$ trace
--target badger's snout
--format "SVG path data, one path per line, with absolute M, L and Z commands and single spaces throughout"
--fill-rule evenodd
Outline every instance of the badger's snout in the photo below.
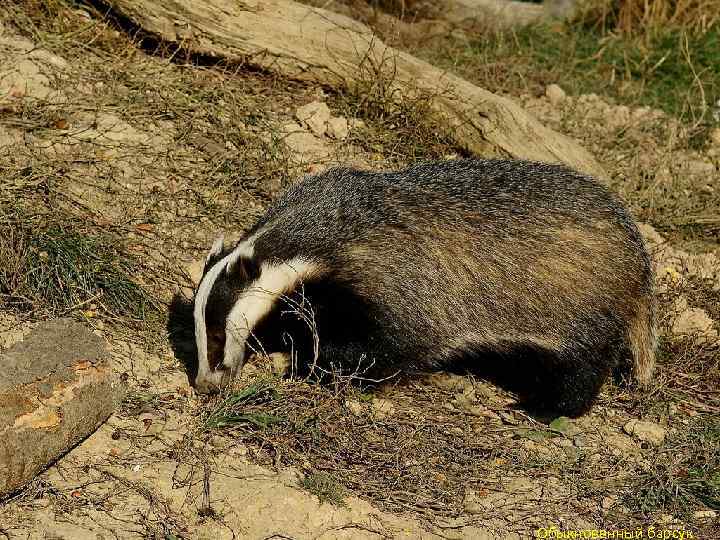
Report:
M 220 366 L 216 369 L 207 373 L 198 374 L 196 377 L 193 385 L 196 392 L 200 394 L 215 394 L 220 392 L 220 390 L 228 385 L 231 379 L 231 371 Z

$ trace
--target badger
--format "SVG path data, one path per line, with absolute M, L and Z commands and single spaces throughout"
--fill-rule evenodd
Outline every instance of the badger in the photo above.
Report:
M 315 358 L 326 365 L 355 366 L 362 357 L 378 368 L 403 372 L 446 368 L 461 364 L 469 368 L 501 364 L 513 365 L 511 377 L 532 376 L 539 403 L 568 416 L 579 416 L 589 411 L 606 379 L 613 373 L 628 373 L 644 386 L 651 380 L 655 359 L 653 276 L 650 258 L 634 221 L 619 200 L 596 180 L 562 165 L 499 159 L 461 159 L 421 163 L 396 172 L 372 172 L 338 167 L 317 175 L 307 176 L 288 189 L 234 246 L 226 248 L 221 235 L 211 246 L 194 300 L 194 320 L 199 369 L 193 385 L 199 393 L 213 392 L 228 383 L 257 345 L 253 340 L 261 333 L 276 349 L 288 340 L 272 339 L 287 332 L 278 326 L 292 319 L 291 302 L 312 308 Z

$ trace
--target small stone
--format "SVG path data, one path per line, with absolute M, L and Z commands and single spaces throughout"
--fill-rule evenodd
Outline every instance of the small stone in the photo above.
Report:
M 319 137 L 324 136 L 328 128 L 328 123 L 331 118 L 331 113 L 326 103 L 315 101 L 297 109 L 295 115 L 298 120 L 309 128 L 315 136 Z
M 360 416 L 363 412 L 363 408 L 362 404 L 358 401 L 354 400 L 345 400 L 345 405 L 352 414 L 356 416 Z
M 289 355 L 285 353 L 278 352 L 274 353 L 270 353 L 269 357 L 271 364 L 272 373 L 279 376 L 284 376 L 290 372 L 291 366 L 291 359 Z
M 330 118 L 327 124 L 327 134 L 331 137 L 337 140 L 343 141 L 348 137 L 349 133 L 349 127 L 347 119 L 343 117 L 334 117 Z
M 715 510 L 708 509 L 704 510 L 697 511 L 693 513 L 693 518 L 700 520 L 706 520 L 715 519 L 718 514 Z
M 394 413 L 394 407 L 393 403 L 389 400 L 381 398 L 374 398 L 371 403 L 373 409 L 373 413 L 376 418 L 382 419 Z
M 567 97 L 565 92 L 559 85 L 555 84 L 551 84 L 546 87 L 545 94 L 546 96 L 553 105 L 557 105 L 564 101 Z
M 219 435 L 213 435 L 209 440 L 209 444 L 215 448 L 222 449 L 230 445 L 227 439 Z
M 653 226 L 643 223 L 638 223 L 638 229 L 645 240 L 647 242 L 651 244 L 661 244 L 665 242 L 665 240 L 660 233 L 657 232 Z
M 474 501 L 469 501 L 464 504 L 464 510 L 467 514 L 471 515 L 482 514 L 487 512 L 487 508 L 477 501 L 473 500 Z
M 666 429 L 658 424 L 650 422 L 633 419 L 626 423 L 623 429 L 627 434 L 636 436 L 640 441 L 647 442 L 655 446 L 659 446 L 664 442 L 666 434 Z
M 197 285 L 201 280 L 204 268 L 205 261 L 204 259 L 200 259 L 189 263 L 186 267 L 186 271 L 190 278 L 193 284 Z
M 713 145 L 720 146 L 720 128 L 715 128 L 710 131 L 708 138 L 709 142 Z
M 681 312 L 676 318 L 672 327 L 672 332 L 677 335 L 693 335 L 698 337 L 705 341 L 713 341 L 718 338 L 718 334 L 714 327 L 714 322 L 703 309 L 697 308 L 688 308 Z

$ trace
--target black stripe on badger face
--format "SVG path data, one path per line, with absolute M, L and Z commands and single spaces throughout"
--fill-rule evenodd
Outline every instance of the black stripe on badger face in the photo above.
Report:
M 212 371 L 222 367 L 226 340 L 226 324 L 231 311 L 238 301 L 241 294 L 248 284 L 257 279 L 260 274 L 260 264 L 251 258 L 240 256 L 234 263 L 227 266 L 220 272 L 208 296 L 205 308 L 205 321 L 207 337 L 207 357 L 209 366 Z M 222 252 L 215 263 L 208 262 L 208 269 L 222 259 Z

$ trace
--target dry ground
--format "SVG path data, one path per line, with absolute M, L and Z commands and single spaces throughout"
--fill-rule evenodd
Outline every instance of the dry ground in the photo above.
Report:
M 720 532 L 720 374 L 717 335 L 720 312 L 720 271 L 717 258 L 720 139 L 692 145 L 689 127 L 658 112 L 612 104 L 598 96 L 514 95 L 548 125 L 578 138 L 605 163 L 613 187 L 648 225 L 642 226 L 657 262 L 662 338 L 660 364 L 655 384 L 647 393 L 608 384 L 592 413 L 578 420 L 539 418 L 516 406 L 513 395 L 487 382 L 448 373 L 392 382 L 371 393 L 341 377 L 326 387 L 276 376 L 272 362 L 260 359 L 248 367 L 232 392 L 209 400 L 192 395 L 183 362 L 192 354 L 192 334 L 185 309 L 197 263 L 219 230 L 235 238 L 257 218 L 271 199 L 299 175 L 342 162 L 380 169 L 427 158 L 452 158 L 457 150 L 436 137 L 416 104 L 389 117 L 364 96 L 326 95 L 321 90 L 163 50 L 145 42 L 143 47 L 89 9 L 50 0 L 22 2 L 4 9 L 0 37 L 0 238 L 1 348 L 19 340 L 38 320 L 69 314 L 85 321 L 105 337 L 128 391 L 122 407 L 102 428 L 0 508 L 0 533 L 10 538 L 436 538 L 528 537 L 538 528 L 630 530 L 650 526 L 712 538 Z M 333 117 L 348 119 L 348 134 L 315 132 L 295 116 L 298 107 L 317 101 L 326 103 Z

